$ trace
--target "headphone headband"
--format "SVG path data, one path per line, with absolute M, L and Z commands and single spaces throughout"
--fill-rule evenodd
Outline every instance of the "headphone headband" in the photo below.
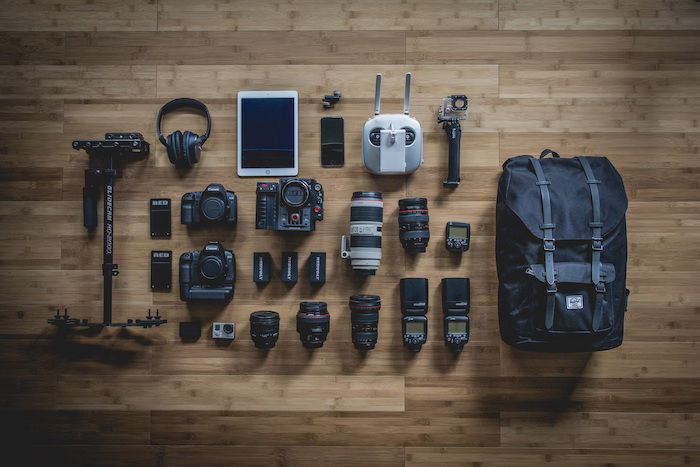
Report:
M 164 146 L 167 144 L 166 140 L 161 131 L 161 123 L 164 115 L 174 110 L 181 108 L 191 108 L 199 110 L 204 114 L 207 120 L 207 128 L 204 134 L 200 137 L 201 145 L 208 139 L 211 128 L 211 118 L 208 109 L 205 104 L 194 98 L 176 98 L 164 104 L 158 112 L 156 124 L 156 130 L 158 138 Z

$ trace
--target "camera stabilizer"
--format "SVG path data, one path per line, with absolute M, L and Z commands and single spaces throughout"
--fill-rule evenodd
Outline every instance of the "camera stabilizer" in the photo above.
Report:
M 459 185 L 460 181 L 460 146 L 462 129 L 459 121 L 467 118 L 468 100 L 467 95 L 451 95 L 443 99 L 441 106 L 438 111 L 437 123 L 441 123 L 448 137 L 449 145 L 449 158 L 448 175 L 447 179 L 443 181 L 443 186 L 453 188 Z
M 97 227 L 97 198 L 99 194 L 99 185 L 104 183 L 103 256 L 103 263 L 102 267 L 104 280 L 103 303 L 103 319 L 101 323 L 90 322 L 86 319 L 71 318 L 65 309 L 63 316 L 58 309 L 55 316 L 48 320 L 49 324 L 65 327 L 85 327 L 100 328 L 109 326 L 118 327 L 138 326 L 148 328 L 166 323 L 167 319 L 161 319 L 158 309 L 152 316 L 150 308 L 145 319 L 130 319 L 122 323 L 112 323 L 112 277 L 118 275 L 118 265 L 113 263 L 114 239 L 114 180 L 121 176 L 119 165 L 131 156 L 147 156 L 149 152 L 149 145 L 140 133 L 107 133 L 104 140 L 73 140 L 72 147 L 76 150 L 85 150 L 89 156 L 99 159 L 104 163 L 104 168 L 86 169 L 85 174 L 85 186 L 83 190 L 83 204 L 84 226 L 91 231 Z

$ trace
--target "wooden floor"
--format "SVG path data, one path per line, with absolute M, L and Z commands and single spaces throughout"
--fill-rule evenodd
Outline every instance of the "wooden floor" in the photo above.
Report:
M 7 0 L 0 9 L 0 413 L 4 460 L 14 451 L 30 463 L 45 465 L 412 465 L 664 465 L 700 463 L 700 3 L 689 0 L 352 0 L 239 0 L 67 0 Z M 506 157 L 538 152 L 547 146 L 566 155 L 607 155 L 623 175 L 630 201 L 628 286 L 632 292 L 623 347 L 598 354 L 549 355 L 518 352 L 499 341 L 494 247 L 496 183 Z M 326 190 L 326 218 L 312 235 L 294 239 L 254 229 L 254 181 L 235 176 L 236 92 L 243 89 L 298 89 L 300 96 L 301 175 L 321 180 Z M 115 320 L 137 317 L 156 307 L 170 322 L 162 328 L 59 338 L 45 322 L 57 306 L 68 307 L 76 317 L 101 317 L 101 235 L 90 238 L 82 226 L 81 195 L 86 156 L 71 149 L 72 139 L 95 139 L 110 131 L 141 131 L 155 149 L 148 160 L 131 164 L 116 186 L 116 260 L 122 272 L 115 281 Z M 372 111 L 374 73 L 384 72 L 384 111 L 400 110 L 405 71 L 413 72 L 412 110 L 425 130 L 425 165 L 411 177 L 372 177 L 361 167 L 360 130 Z M 172 249 L 176 255 L 218 239 L 235 251 L 239 273 L 234 300 L 227 306 L 186 306 L 175 293 L 152 293 L 148 285 L 150 249 Z M 198 167 L 179 177 L 155 136 L 155 114 L 164 101 L 181 95 L 201 98 L 213 113 L 213 132 Z M 339 238 L 348 228 L 350 194 L 357 190 L 380 190 L 385 196 L 384 260 L 377 276 L 359 283 L 339 256 Z M 186 191 L 200 190 L 211 182 L 222 182 L 239 195 L 238 227 L 189 233 L 178 223 L 179 197 Z M 282 249 L 298 250 L 303 265 L 311 250 L 329 253 L 328 283 L 314 291 L 305 279 L 288 289 L 277 280 L 260 290 L 252 282 L 252 251 L 269 250 L 277 265 Z M 472 340 L 455 360 L 441 342 L 440 278 L 466 275 L 472 282 Z M 416 356 L 401 348 L 398 280 L 409 275 L 430 277 L 430 340 Z M 446 171 L 446 137 L 434 119 L 442 96 L 461 92 L 470 96 L 470 118 L 463 124 L 462 185 L 450 194 L 440 185 Z M 407 195 L 429 197 L 432 235 L 428 253 L 409 259 L 397 239 L 397 200 Z M 364 359 L 352 348 L 347 297 L 360 291 L 383 296 L 378 347 Z M 327 300 L 333 326 L 326 346 L 310 353 L 300 346 L 293 316 L 301 299 Z M 322 170 L 319 161 L 319 117 L 342 114 L 346 127 L 346 167 Z M 250 311 L 274 309 L 282 314 L 280 342 L 265 356 L 248 339 Z M 173 198 L 173 239 L 152 241 L 148 236 L 148 198 Z M 472 222 L 472 249 L 456 262 L 443 250 L 443 227 L 448 219 Z M 228 348 L 215 345 L 207 335 L 214 320 L 238 322 L 239 336 Z M 194 318 L 203 320 L 205 336 L 193 345 L 180 343 L 177 322 Z M 183 113 L 167 119 L 165 130 L 203 130 L 198 117 Z M 319 99 L 334 88 L 344 91 L 340 105 L 324 113 Z

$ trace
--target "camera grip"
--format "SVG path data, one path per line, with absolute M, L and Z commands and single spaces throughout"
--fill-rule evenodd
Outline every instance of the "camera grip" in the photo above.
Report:
M 444 128 L 447 134 L 449 143 L 448 164 L 448 178 L 442 182 L 445 187 L 456 187 L 460 182 L 460 154 L 461 132 L 461 127 L 458 122 L 450 122 L 445 124 Z

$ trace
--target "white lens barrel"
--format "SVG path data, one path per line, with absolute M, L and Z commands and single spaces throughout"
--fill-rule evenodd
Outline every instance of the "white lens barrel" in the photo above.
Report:
M 351 204 L 350 238 L 344 241 L 345 252 L 344 257 L 350 257 L 352 268 L 358 270 L 362 270 L 372 273 L 378 269 L 382 255 L 381 244 L 383 217 L 383 202 L 379 193 L 354 193 Z

